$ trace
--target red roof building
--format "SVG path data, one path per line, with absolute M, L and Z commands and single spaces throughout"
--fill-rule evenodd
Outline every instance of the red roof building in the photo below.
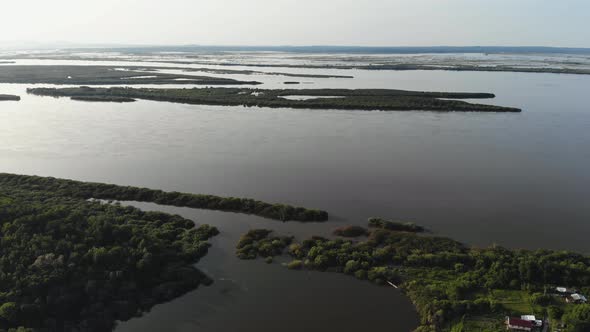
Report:
M 506 323 L 509 329 L 517 331 L 532 331 L 532 330 L 534 326 L 533 322 L 524 320 L 519 318 L 517 318 L 509 317 Z

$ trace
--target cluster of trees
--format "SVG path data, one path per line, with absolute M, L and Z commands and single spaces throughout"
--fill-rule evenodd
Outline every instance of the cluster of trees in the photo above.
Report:
M 544 294 L 548 285 L 560 285 L 579 288 L 583 293 L 590 293 L 590 257 L 565 251 L 538 250 L 534 251 L 510 250 L 501 247 L 481 248 L 471 248 L 449 238 L 416 234 L 424 229 L 420 226 L 386 222 L 379 219 L 371 219 L 370 223 L 373 227 L 367 239 L 363 241 L 315 237 L 290 245 L 288 251 L 294 260 L 287 266 L 293 269 L 303 268 L 344 273 L 382 285 L 388 281 L 401 286 L 415 304 L 422 319 L 421 331 L 437 331 L 466 315 L 477 315 L 487 313 L 510 314 L 490 295 L 496 289 L 526 291 L 534 305 L 550 308 L 558 315 L 559 308 L 554 306 L 556 299 Z M 564 319 L 574 331 L 590 321 L 583 306 L 578 306 L 575 311 L 565 313 Z
M 190 220 L 164 213 L 144 212 L 134 208 L 102 203 L 40 190 L 30 190 L 0 185 L 0 330 L 17 329 L 21 331 L 35 330 L 44 331 L 110 331 L 117 320 L 126 320 L 148 310 L 156 304 L 168 301 L 196 288 L 200 284 L 207 284 L 212 281 L 193 266 L 209 250 L 207 240 L 218 233 L 216 228 L 204 225 L 198 227 Z
M 103 88 L 77 87 L 79 88 L 31 88 L 26 92 L 38 95 L 60 97 L 121 97 L 193 104 L 281 108 L 361 110 L 411 110 L 456 111 L 507 112 L 520 112 L 520 109 L 500 106 L 468 103 L 464 101 L 441 98 L 493 98 L 494 94 L 478 93 L 415 92 L 411 91 L 380 89 L 307 89 L 303 90 L 289 89 L 210 88 L 174 89 L 128 88 L 121 87 Z M 283 98 L 290 95 L 330 96 L 339 98 L 315 98 L 303 100 L 295 100 Z
M 565 314 L 562 319 L 566 325 L 568 332 L 583 332 L 590 331 L 590 304 L 582 304 L 577 306 L 576 306 Z
M 425 232 L 424 227 L 415 224 L 410 222 L 398 222 L 390 221 L 380 218 L 373 218 L 368 218 L 369 227 L 375 228 L 379 228 L 394 231 L 399 231 L 412 232 L 416 233 Z
M 294 220 L 304 222 L 311 221 L 315 222 L 328 220 L 328 213 L 324 211 L 304 208 L 281 204 L 273 204 L 251 199 L 173 192 L 126 186 L 121 186 L 110 184 L 92 183 L 46 177 L 31 176 L 0 173 L 0 185 L 8 187 L 35 190 L 51 191 L 58 195 L 87 199 L 96 199 L 150 202 L 159 204 L 242 213 L 251 214 L 266 218 L 284 221 Z
M 282 237 L 268 237 L 272 232 L 271 230 L 261 229 L 255 229 L 249 231 L 241 237 L 237 245 L 237 249 L 236 253 L 239 259 L 255 259 L 260 256 L 269 259 L 266 261 L 271 262 L 273 256 L 279 256 L 283 254 L 284 250 L 292 241 L 293 237 L 284 236 Z
M 116 102 L 120 103 L 129 102 L 135 102 L 136 100 L 132 98 L 125 97 L 107 96 L 74 96 L 69 99 L 81 101 L 98 102 Z

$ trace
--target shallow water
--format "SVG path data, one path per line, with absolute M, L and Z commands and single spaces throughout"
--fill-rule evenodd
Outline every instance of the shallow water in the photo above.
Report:
M 569 249 L 590 253 L 590 245 L 586 239 L 590 229 L 590 110 L 585 102 L 590 76 L 543 74 L 428 71 L 392 72 L 301 70 L 306 73 L 333 73 L 353 75 L 355 79 L 311 79 L 296 88 L 385 88 L 496 93 L 497 99 L 475 101 L 523 108 L 523 113 L 464 113 L 331 111 L 200 106 L 141 101 L 126 104 L 92 103 L 26 95 L 26 85 L 0 84 L 0 93 L 21 94 L 21 102 L 0 102 L 0 171 L 53 176 L 190 192 L 247 197 L 324 209 L 331 213 L 331 221 L 325 224 L 284 224 L 249 216 L 165 207 L 157 207 L 218 226 L 223 233 L 215 241 L 210 253 L 199 265 L 216 279 L 215 285 L 199 289 L 175 301 L 157 307 L 147 316 L 121 325 L 119 331 L 188 331 L 201 327 L 203 331 L 298 330 L 357 330 L 369 327 L 408 331 L 418 322 L 408 301 L 391 289 L 377 287 L 340 275 L 288 271 L 277 264 L 267 265 L 262 262 L 239 262 L 232 256 L 236 238 L 251 226 L 273 228 L 299 237 L 325 233 L 341 224 L 365 224 L 367 217 L 376 216 L 417 222 L 439 233 L 476 245 L 486 246 L 495 243 L 511 247 Z M 242 75 L 266 82 L 262 87 L 281 87 L 285 77 Z

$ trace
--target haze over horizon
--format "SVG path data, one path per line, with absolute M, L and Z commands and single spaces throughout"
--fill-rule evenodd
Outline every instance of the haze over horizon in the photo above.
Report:
M 320 1 L 302 0 L 255 0 L 247 2 L 236 0 L 220 2 L 209 1 L 169 0 L 164 4 L 151 0 L 139 0 L 88 2 L 69 0 L 59 0 L 48 2 L 24 1 L 3 2 L 3 10 L 7 14 L 0 23 L 0 29 L 11 32 L 0 36 L 0 45 L 29 43 L 39 44 L 168 45 L 247 45 L 268 46 L 272 45 L 397 46 L 471 46 L 478 45 L 501 46 L 519 46 L 590 47 L 590 43 L 585 33 L 590 27 L 590 1 L 572 0 L 559 2 L 527 0 L 518 1 L 502 0 L 492 2 L 481 0 L 418 1 L 402 0 L 375 0 L 368 2 L 329 0 Z

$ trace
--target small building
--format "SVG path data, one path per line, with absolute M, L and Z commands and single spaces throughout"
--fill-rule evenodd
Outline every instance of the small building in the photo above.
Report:
M 527 321 L 532 322 L 535 327 L 541 327 L 543 326 L 543 322 L 542 320 L 538 320 L 535 315 L 523 315 L 522 314 L 521 319 Z
M 520 318 L 508 317 L 507 318 L 506 322 L 507 328 L 508 330 L 517 331 L 532 331 L 534 327 L 534 323 Z
M 557 294 L 558 293 L 562 294 L 566 294 L 568 293 L 568 289 L 564 287 L 556 287 Z
M 567 297 L 566 298 L 566 302 L 571 303 L 579 303 L 577 304 L 587 303 L 587 298 L 581 294 L 575 293 Z

